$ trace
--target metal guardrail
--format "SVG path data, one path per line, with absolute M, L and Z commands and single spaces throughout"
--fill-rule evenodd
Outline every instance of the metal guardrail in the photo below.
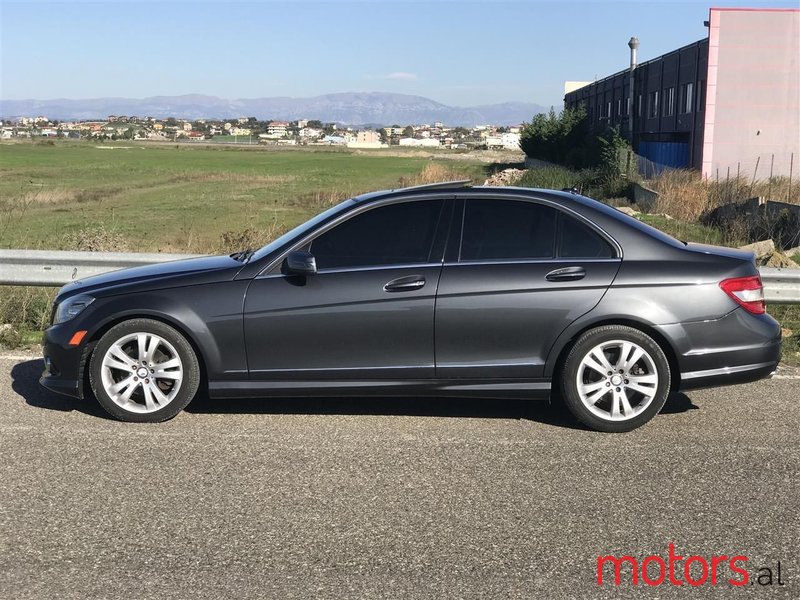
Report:
M 43 286 L 60 286 L 75 280 L 115 270 L 131 267 L 196 257 L 202 255 L 149 253 L 81 252 L 18 250 L 0 250 L 0 285 Z M 785 304 L 800 304 L 800 269 L 789 269 L 761 267 L 759 270 L 764 284 L 766 301 L 770 303 Z
M 800 304 L 800 269 L 793 269 L 760 267 L 759 269 L 764 287 L 765 298 L 767 303 L 780 304 Z
M 10 250 L 2 249 L 0 253 L 0 285 L 43 286 L 61 286 L 72 281 L 120 269 L 196 257 L 201 255 L 175 254 L 67 251 Z

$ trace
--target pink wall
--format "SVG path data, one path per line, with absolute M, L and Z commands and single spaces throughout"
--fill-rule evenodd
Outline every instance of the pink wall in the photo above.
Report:
M 800 10 L 738 9 L 722 9 L 712 8 L 710 12 L 709 48 L 702 173 L 708 178 L 725 177 L 729 168 L 732 176 L 736 174 L 738 166 L 747 177 L 752 177 L 758 160 L 757 179 L 768 178 L 770 171 L 770 163 L 774 153 L 774 174 L 789 175 L 791 157 L 794 152 L 794 178 L 800 175 Z

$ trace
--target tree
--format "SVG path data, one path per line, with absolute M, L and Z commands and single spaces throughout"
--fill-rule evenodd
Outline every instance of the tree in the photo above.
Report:
M 309 120 L 307 124 L 307 127 L 315 129 L 323 129 L 323 125 L 321 121 L 319 120 Z
M 547 114 L 538 114 L 528 123 L 524 124 L 521 134 L 520 145 L 525 152 L 530 157 L 579 168 L 596 166 L 599 162 L 599 150 L 596 136 L 590 135 L 586 113 L 582 108 L 574 109 L 564 109 L 558 116 L 552 107 Z
M 403 136 L 407 138 L 414 137 L 414 128 L 410 125 L 409 125 L 404 128 L 403 132 Z

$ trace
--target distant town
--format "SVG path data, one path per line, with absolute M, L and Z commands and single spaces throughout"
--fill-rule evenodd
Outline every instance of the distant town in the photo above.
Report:
M 232 143 L 293 146 L 304 145 L 341 146 L 366 149 L 394 146 L 463 149 L 481 148 L 519 150 L 521 125 L 504 127 L 489 125 L 482 125 L 470 128 L 446 126 L 440 122 L 359 129 L 311 119 L 302 119 L 295 121 L 260 120 L 255 117 L 244 117 L 226 120 L 199 119 L 195 120 L 112 115 L 103 120 L 60 121 L 40 116 L 3 120 L 0 139 L 37 138 L 87 139 L 100 141 L 111 140 Z

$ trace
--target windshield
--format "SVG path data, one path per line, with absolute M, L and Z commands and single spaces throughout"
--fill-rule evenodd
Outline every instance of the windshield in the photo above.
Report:
M 350 199 L 328 209 L 294 228 L 255 252 L 252 257 L 252 260 L 257 261 L 281 249 L 317 226 L 333 218 L 347 209 L 352 205 L 354 201 Z

